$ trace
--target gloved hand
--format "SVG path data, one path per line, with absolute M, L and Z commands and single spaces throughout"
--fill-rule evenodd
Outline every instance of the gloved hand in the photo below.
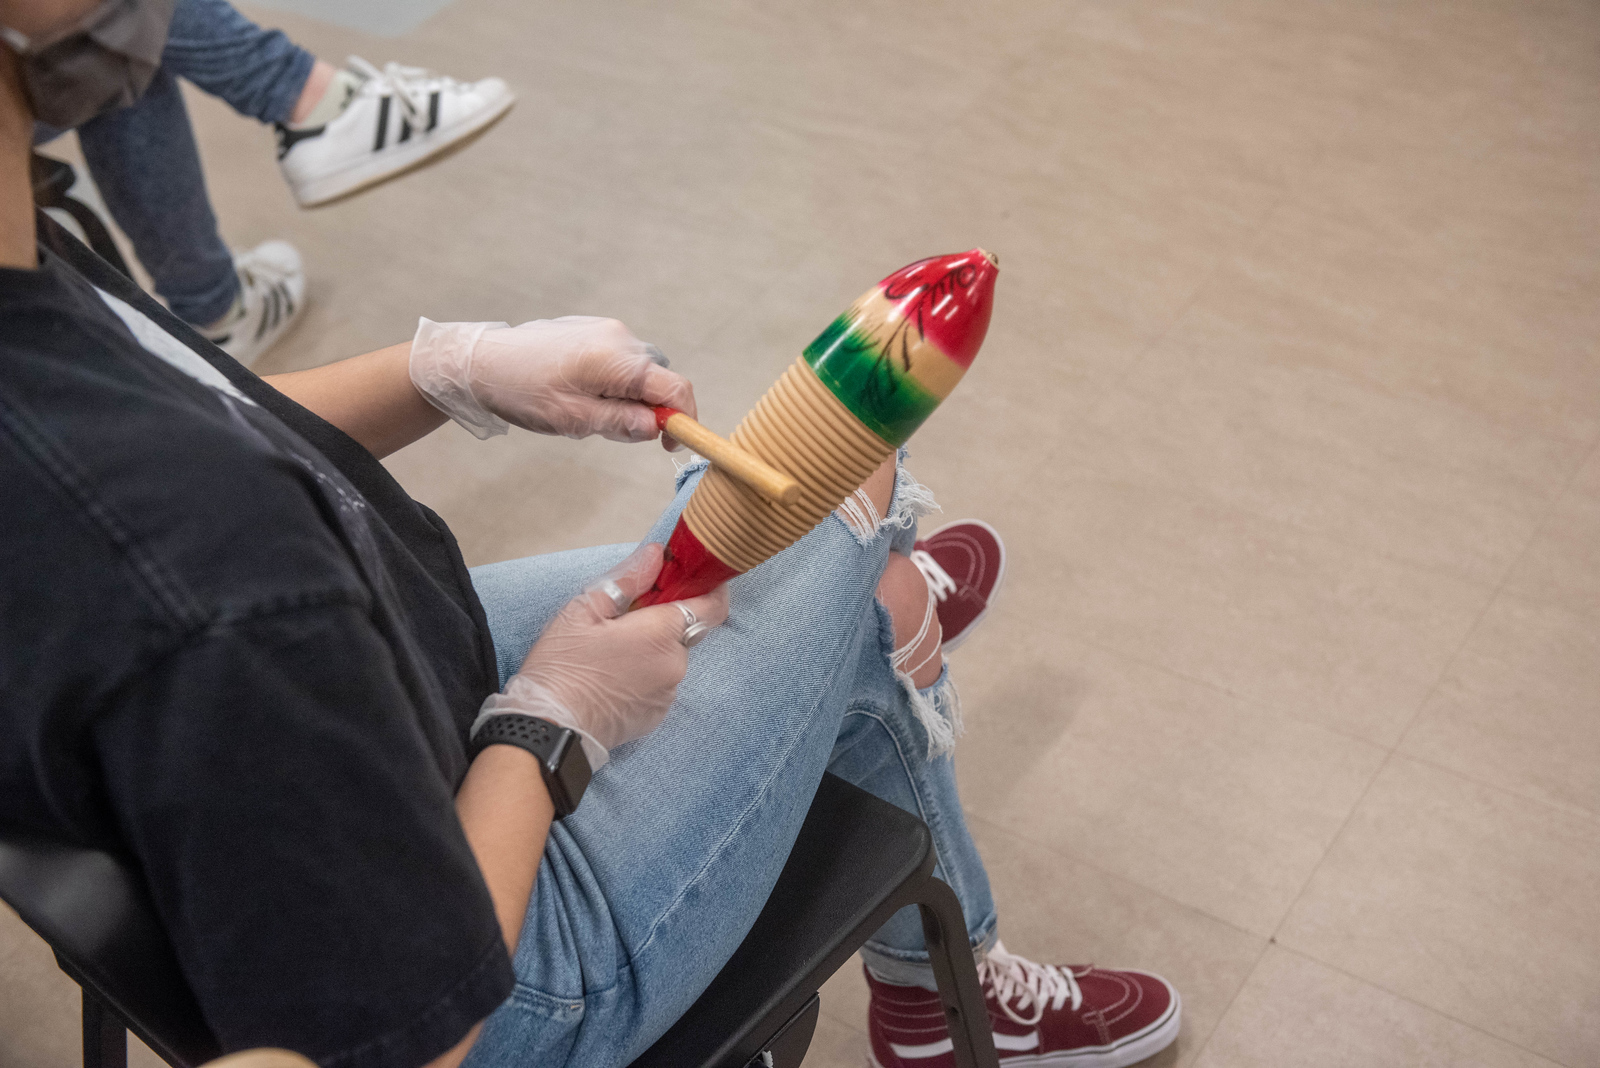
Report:
M 410 351 L 410 379 L 430 402 L 481 439 L 506 432 L 508 422 L 535 432 L 582 438 L 595 433 L 615 441 L 639 442 L 656 438 L 658 431 L 651 405 L 666 405 L 695 416 L 694 392 L 688 380 L 666 369 L 668 360 L 654 346 L 641 342 L 618 320 L 584 316 L 569 316 L 508 327 L 505 323 L 436 323 L 422 317 Z M 671 450 L 680 446 L 663 433 L 663 445 Z
M 664 719 L 687 668 L 688 649 L 681 642 L 687 624 L 678 604 L 688 607 L 699 620 L 716 627 L 727 618 L 728 598 L 726 585 L 700 597 L 628 611 L 626 606 L 651 586 L 662 566 L 663 546 L 649 542 L 564 607 L 547 626 L 504 691 L 487 699 L 473 733 L 489 715 L 514 712 L 535 716 L 579 732 L 592 770 L 606 763 L 609 749 L 648 733 Z M 607 583 L 614 583 L 615 599 L 607 591 Z

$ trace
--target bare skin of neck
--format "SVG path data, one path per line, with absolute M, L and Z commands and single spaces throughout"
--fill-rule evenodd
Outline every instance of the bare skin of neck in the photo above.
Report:
M 8 48 L 0 47 L 0 268 L 37 269 L 36 234 L 29 167 L 33 119 L 21 87 L 15 58 Z

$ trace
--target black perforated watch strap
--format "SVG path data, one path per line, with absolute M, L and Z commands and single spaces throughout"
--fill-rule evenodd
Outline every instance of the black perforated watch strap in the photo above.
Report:
M 538 759 L 544 781 L 553 803 L 557 820 L 570 815 L 576 808 L 590 780 L 591 770 L 576 732 L 535 717 L 517 713 L 505 713 L 492 716 L 482 722 L 472 739 L 468 753 L 469 760 L 474 759 L 486 747 L 497 744 L 513 745 L 531 753 Z

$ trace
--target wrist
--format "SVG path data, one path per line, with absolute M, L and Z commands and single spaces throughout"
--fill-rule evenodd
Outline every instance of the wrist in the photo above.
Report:
M 409 374 L 414 387 L 429 403 L 480 439 L 506 434 L 509 424 L 486 408 L 473 391 L 473 356 L 477 343 L 486 330 L 506 327 L 504 322 L 464 323 L 437 323 L 422 317 L 412 343 L 409 360 Z
M 511 713 L 518 713 L 540 719 L 559 727 L 571 730 L 578 736 L 590 768 L 596 771 L 610 760 L 608 748 L 588 730 L 576 714 L 551 690 L 526 675 L 519 674 L 512 677 L 503 692 L 491 695 L 483 704 L 469 732 L 469 739 L 475 739 L 484 725 L 491 717 Z
M 592 778 L 592 770 L 577 734 L 571 729 L 558 726 L 539 718 L 515 712 L 480 718 L 468 749 L 468 759 L 475 762 L 487 749 L 517 748 L 534 758 L 558 820 L 574 812 Z

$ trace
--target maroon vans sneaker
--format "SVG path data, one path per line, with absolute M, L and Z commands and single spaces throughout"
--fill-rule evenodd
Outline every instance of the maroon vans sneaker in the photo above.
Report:
M 1093 966 L 1046 966 L 1009 954 L 998 941 L 978 969 L 1000 1064 L 1044 1068 L 1124 1068 L 1154 1055 L 1177 1038 L 1182 1004 L 1176 990 L 1162 978 L 1145 972 L 1101 969 Z M 869 1024 L 872 1068 L 953 1068 L 955 1061 L 938 994 L 919 988 L 878 982 L 868 971 L 870 995 Z
M 942 628 L 944 651 L 952 651 L 971 634 L 993 603 L 1005 574 L 1005 548 L 996 530 L 981 520 L 963 520 L 940 528 L 924 539 L 916 542 L 910 558 L 923 574 L 938 603 L 936 611 Z

